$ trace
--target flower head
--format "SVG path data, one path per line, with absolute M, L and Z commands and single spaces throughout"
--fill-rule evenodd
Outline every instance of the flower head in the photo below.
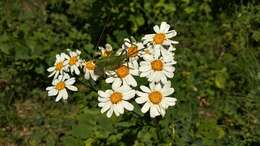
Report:
M 47 69 L 48 72 L 52 72 L 51 73 L 48 77 L 50 77 L 54 76 L 54 80 L 55 79 L 59 76 L 57 75 L 62 75 L 66 70 L 67 72 L 67 69 L 65 59 L 65 54 L 63 53 L 59 54 L 56 55 L 56 60 L 54 66 Z
M 81 66 L 81 62 L 82 62 L 80 58 L 81 51 L 77 50 L 75 51 L 69 51 L 69 55 L 65 55 L 65 58 L 68 60 L 66 60 L 68 67 L 70 70 L 71 74 L 75 72 L 76 75 L 79 75 L 80 73 L 79 67 Z
M 48 96 L 54 96 L 58 95 L 57 96 L 55 101 L 57 102 L 61 99 L 66 100 L 68 99 L 68 95 L 67 90 L 68 89 L 72 91 L 76 91 L 78 90 L 77 87 L 73 86 L 73 85 L 75 82 L 75 78 L 70 78 L 68 74 L 63 74 L 65 75 L 60 75 L 58 78 L 53 80 L 52 85 L 54 86 L 50 86 L 45 89 L 48 91 Z
M 136 87 L 137 85 L 137 83 L 133 76 L 133 75 L 137 76 L 139 74 L 138 70 L 137 61 L 136 63 L 132 63 L 124 64 L 120 66 L 114 71 L 107 71 L 107 73 L 105 73 L 109 76 L 106 80 L 106 83 L 112 83 L 112 87 L 119 86 L 123 84 L 124 85 L 126 85 Z
M 95 74 L 94 71 L 96 67 L 96 63 L 95 65 L 94 61 L 90 60 L 91 61 L 85 61 L 82 63 L 83 65 L 84 70 L 85 74 L 85 76 L 84 74 L 85 79 L 90 79 L 90 77 L 94 80 L 96 81 L 98 77 L 99 76 Z
M 143 44 L 139 42 L 131 41 L 130 40 L 126 38 L 125 40 L 124 38 L 124 44 L 123 44 L 121 49 L 118 50 L 118 54 L 120 54 L 124 51 L 126 51 L 130 62 L 135 61 L 137 61 L 142 53 L 142 49 L 144 48 Z
M 161 53 L 165 53 L 165 48 L 162 46 L 169 46 L 173 44 L 179 44 L 177 43 L 179 42 L 175 41 L 169 39 L 177 35 L 177 32 L 174 30 L 168 30 L 170 29 L 170 25 L 165 22 L 162 22 L 159 28 L 158 24 L 157 26 L 156 24 L 153 28 L 156 33 L 154 34 L 149 34 L 145 35 L 142 39 L 144 44 L 149 44 L 153 46 L 155 52 L 155 56 L 156 55 L 160 56 Z
M 174 92 L 174 89 L 170 87 L 170 82 L 168 82 L 162 87 L 160 83 L 158 84 L 151 83 L 149 84 L 149 88 L 145 86 L 140 86 L 140 87 L 142 91 L 137 91 L 137 95 L 140 96 L 134 100 L 139 104 L 144 104 L 141 110 L 144 114 L 145 113 L 149 110 L 150 110 L 150 117 L 155 118 L 153 117 L 160 116 L 158 115 L 164 116 L 166 112 L 165 110 L 170 106 L 174 106 L 176 103 L 177 99 L 172 97 L 168 97 Z
M 118 116 L 124 113 L 124 109 L 131 111 L 134 109 L 134 106 L 130 103 L 127 101 L 134 97 L 136 93 L 135 90 L 134 90 L 127 86 L 118 86 L 116 87 L 112 87 L 112 90 L 106 90 L 105 92 L 100 90 L 98 92 L 99 97 L 98 98 L 99 103 L 98 106 L 102 108 L 101 111 L 101 113 L 103 113 L 107 111 L 107 117 L 111 117 L 114 112 L 116 116 Z
M 144 58 L 144 61 L 140 62 L 140 68 L 139 66 L 140 73 L 140 77 L 144 77 L 148 78 L 148 81 L 151 82 L 160 82 L 165 83 L 167 82 L 167 78 L 172 78 L 174 75 L 175 68 L 172 65 L 177 63 L 174 61 L 170 62 L 166 62 L 163 58 L 159 58 L 151 55 L 146 55 L 142 58 Z
M 107 57 L 111 55 L 112 51 L 112 46 L 110 44 L 106 44 L 104 49 L 104 47 L 99 47 L 99 48 L 101 51 L 101 57 Z

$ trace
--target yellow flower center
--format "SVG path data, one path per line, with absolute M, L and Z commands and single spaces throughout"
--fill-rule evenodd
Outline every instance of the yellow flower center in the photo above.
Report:
M 85 68 L 87 68 L 89 70 L 94 70 L 96 66 L 93 61 L 89 61 L 85 62 Z
M 150 93 L 149 94 L 148 96 L 150 100 L 153 104 L 159 104 L 160 103 L 162 98 L 162 94 L 158 91 L 154 91 Z
M 118 92 L 114 92 L 110 97 L 111 102 L 114 104 L 116 104 L 121 101 L 123 97 L 122 94 L 123 93 Z
M 129 70 L 127 66 L 123 65 L 121 65 L 116 71 L 116 72 L 118 76 L 118 77 L 122 78 L 126 77 L 129 73 Z
M 60 71 L 63 67 L 63 62 L 60 62 L 55 65 L 55 69 L 56 71 Z
M 107 57 L 111 55 L 111 51 L 105 50 L 102 52 L 102 56 L 105 57 Z
M 138 48 L 135 46 L 131 46 L 133 47 L 129 47 L 127 50 L 128 53 L 128 57 L 134 57 L 138 55 Z
M 69 61 L 69 65 L 75 65 L 77 62 L 78 61 L 77 56 L 72 56 L 74 57 L 71 57 Z
M 155 34 L 155 36 L 153 38 L 154 43 L 155 41 L 155 44 L 162 44 L 165 39 L 166 39 L 166 35 L 163 33 L 159 33 Z
M 162 71 L 163 69 L 163 64 L 161 60 L 155 60 L 151 62 L 151 66 L 153 70 L 158 71 Z
M 61 81 L 56 84 L 56 88 L 57 90 L 61 90 L 65 88 L 65 83 L 62 81 Z

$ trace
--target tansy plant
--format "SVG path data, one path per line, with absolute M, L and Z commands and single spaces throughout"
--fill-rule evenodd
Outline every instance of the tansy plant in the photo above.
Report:
M 170 79 L 174 77 L 175 66 L 174 53 L 175 50 L 174 45 L 178 43 L 178 42 L 171 39 L 177 35 L 176 30 L 170 30 L 170 25 L 163 21 L 160 26 L 157 25 L 153 27 L 155 33 L 145 35 L 140 42 L 139 42 L 132 38 L 130 39 L 124 39 L 124 43 L 120 49 L 113 50 L 111 45 L 107 44 L 103 47 L 99 47 L 100 52 L 96 59 L 84 59 L 80 57 L 81 51 L 78 50 L 74 51 L 68 50 L 68 53 L 63 53 L 56 55 L 56 61 L 53 67 L 46 69 L 50 73 L 49 77 L 53 77 L 52 86 L 46 88 L 49 96 L 56 96 L 56 103 L 62 99 L 65 100 L 69 99 L 67 90 L 78 91 L 77 87 L 73 86 L 76 80 L 73 76 L 78 75 L 82 72 L 86 80 L 105 80 L 106 83 L 111 84 L 111 88 L 104 91 L 98 89 L 98 105 L 101 109 L 101 113 L 106 113 L 109 118 L 114 114 L 117 116 L 124 114 L 125 110 L 130 111 L 134 111 L 134 106 L 130 103 L 134 101 L 142 106 L 141 112 L 146 113 L 149 111 L 151 117 L 164 116 L 168 107 L 176 104 L 177 99 L 172 96 L 174 89 L 171 85 Z M 149 84 L 139 83 L 137 82 L 136 78 L 145 78 Z

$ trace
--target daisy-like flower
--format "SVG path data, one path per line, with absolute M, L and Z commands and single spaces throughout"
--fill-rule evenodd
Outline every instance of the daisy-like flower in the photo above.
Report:
M 75 72 L 76 75 L 79 75 L 80 73 L 79 67 L 81 66 L 81 62 L 80 57 L 81 51 L 77 50 L 75 51 L 69 51 L 69 55 L 66 55 L 65 53 L 65 58 L 67 59 L 66 61 L 71 73 L 71 74 Z
M 115 87 L 112 87 L 112 90 L 106 90 L 105 92 L 100 90 L 98 92 L 99 97 L 98 98 L 99 103 L 98 106 L 102 108 L 101 111 L 101 113 L 108 111 L 106 115 L 107 115 L 108 118 L 110 118 L 114 112 L 116 116 L 118 116 L 124 113 L 124 109 L 131 111 L 134 109 L 134 106 L 130 103 L 127 101 L 129 100 L 135 96 L 136 92 L 128 86 L 119 86 Z
M 150 117 L 155 118 L 153 117 L 160 116 L 158 115 L 164 116 L 166 112 L 165 110 L 170 106 L 174 106 L 176 103 L 177 99 L 172 97 L 168 97 L 174 92 L 174 89 L 169 86 L 171 86 L 169 82 L 168 82 L 162 87 L 160 83 L 158 84 L 151 83 L 149 84 L 149 88 L 145 86 L 140 86 L 140 87 L 142 91 L 137 91 L 137 95 L 140 96 L 134 100 L 139 104 L 144 104 L 141 110 L 144 113 L 148 112 L 149 109 L 150 111 Z
M 94 80 L 96 81 L 98 77 L 99 76 L 95 74 L 94 71 L 96 67 L 96 63 L 95 65 L 94 61 L 90 60 L 91 61 L 87 61 L 83 62 L 84 69 L 85 75 L 84 74 L 85 79 L 88 79 L 86 80 L 90 79 L 90 77 Z
M 73 86 L 73 85 L 75 82 L 75 78 L 70 78 L 68 74 L 63 74 L 65 75 L 60 75 L 58 78 L 53 80 L 52 85 L 54 86 L 50 86 L 45 89 L 48 91 L 48 96 L 54 96 L 58 95 L 57 96 L 55 101 L 57 102 L 61 99 L 66 100 L 68 99 L 68 94 L 66 89 L 68 89 L 72 91 L 76 91 L 78 90 L 77 87 Z
M 144 55 L 144 61 L 140 62 L 140 66 L 139 69 L 140 73 L 140 77 L 144 77 L 148 78 L 148 81 L 151 82 L 160 82 L 165 83 L 167 82 L 167 78 L 173 78 L 175 69 L 176 68 L 172 65 L 177 63 L 174 60 L 170 62 L 166 62 L 162 57 L 159 58 L 155 56 L 151 55 Z
M 145 44 L 149 43 L 153 45 L 155 51 L 155 55 L 160 56 L 161 52 L 162 54 L 162 55 L 166 56 L 167 55 L 162 53 L 165 53 L 167 50 L 162 46 L 170 46 L 172 44 L 179 44 L 177 43 L 179 42 L 175 41 L 169 39 L 177 35 L 177 32 L 174 30 L 170 30 L 169 32 L 170 26 L 170 25 L 165 22 L 162 22 L 159 28 L 158 24 L 157 26 L 156 24 L 153 28 L 156 33 L 154 34 L 149 34 L 145 35 L 142 39 L 143 39 L 143 43 Z
M 54 76 L 54 80 L 55 79 L 59 76 L 58 75 L 65 73 L 63 72 L 68 70 L 67 69 L 65 59 L 65 54 L 63 53 L 59 54 L 56 55 L 56 60 L 54 66 L 47 69 L 48 72 L 52 72 L 51 73 L 48 77 L 50 77 Z
M 107 71 L 106 73 L 109 77 L 105 80 L 107 84 L 108 83 L 112 83 L 112 87 L 116 87 L 121 85 L 123 85 L 121 84 L 130 86 L 135 87 L 137 86 L 137 83 L 133 76 L 133 75 L 137 76 L 139 74 L 138 67 L 137 61 L 136 63 L 132 63 L 124 64 L 120 66 L 114 71 Z
M 118 50 L 118 54 L 120 54 L 125 50 L 127 51 L 127 55 L 129 59 L 130 62 L 137 61 L 139 57 L 140 57 L 142 53 L 142 49 L 144 48 L 143 44 L 138 42 L 133 42 L 132 40 L 132 42 L 127 38 L 125 39 L 124 40 L 124 44 L 123 44 L 121 49 Z
M 101 52 L 101 57 L 107 57 L 111 55 L 112 51 L 112 46 L 110 44 L 106 44 L 104 49 L 104 47 L 99 47 L 99 48 Z

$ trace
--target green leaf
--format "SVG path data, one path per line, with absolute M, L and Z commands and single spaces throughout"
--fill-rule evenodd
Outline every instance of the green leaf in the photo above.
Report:
M 71 136 L 67 136 L 63 138 L 63 142 L 64 146 L 84 146 L 84 143 L 81 143 L 81 140 L 73 137 Z

